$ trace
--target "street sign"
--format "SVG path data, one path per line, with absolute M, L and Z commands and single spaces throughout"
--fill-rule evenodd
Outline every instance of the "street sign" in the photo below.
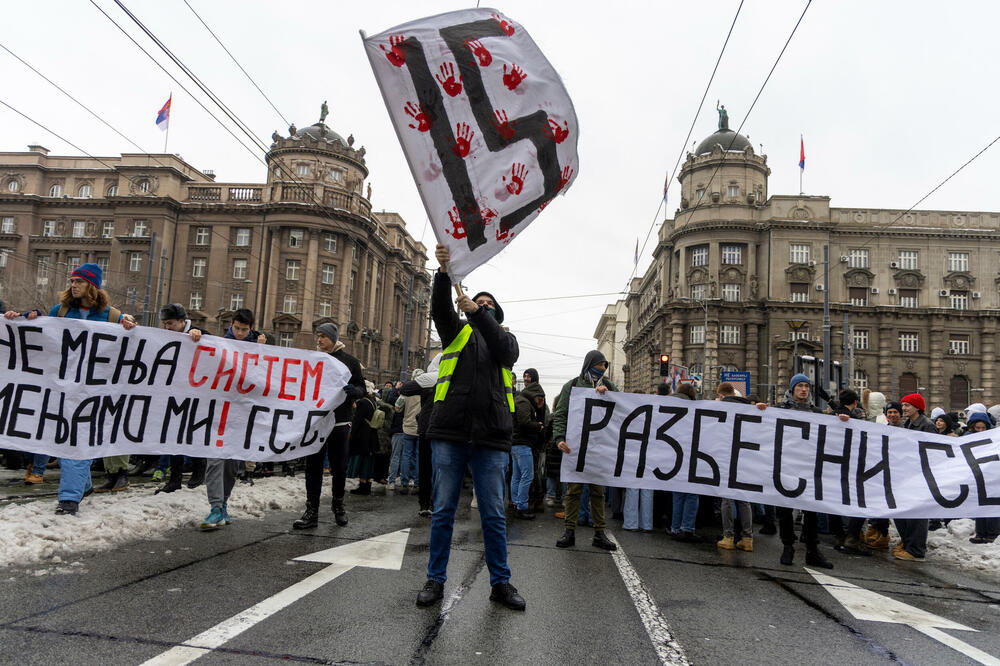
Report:
M 721 381 L 730 383 L 739 391 L 741 395 L 745 397 L 749 395 L 751 378 L 751 373 L 748 371 L 721 371 Z

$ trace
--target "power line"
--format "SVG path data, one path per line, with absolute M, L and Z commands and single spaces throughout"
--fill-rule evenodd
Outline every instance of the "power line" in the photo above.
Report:
M 557 296 L 536 298 L 512 300 L 504 300 L 504 304 L 533 302 L 542 301 L 560 300 L 571 299 L 586 298 L 604 296 L 619 295 L 625 293 L 626 289 L 615 292 L 597 293 L 577 295 Z
M 249 74 L 202 18 L 189 3 L 188 0 L 184 0 L 184 3 L 216 41 L 219 45 L 233 61 L 250 82 L 282 120 L 285 124 L 291 124 L 281 113 L 275 105 L 263 91 Z
M 537 332 L 512 329 L 510 331 L 519 334 L 536 335 L 561 338 L 565 339 L 587 341 L 594 341 L 593 337 L 586 338 L 582 337 L 567 336 L 561 334 Z

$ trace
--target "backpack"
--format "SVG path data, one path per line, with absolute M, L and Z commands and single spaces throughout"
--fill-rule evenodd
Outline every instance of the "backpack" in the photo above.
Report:
M 371 428 L 377 430 L 381 429 L 385 421 L 385 412 L 377 407 L 372 402 L 374 410 L 373 415 L 365 421 Z

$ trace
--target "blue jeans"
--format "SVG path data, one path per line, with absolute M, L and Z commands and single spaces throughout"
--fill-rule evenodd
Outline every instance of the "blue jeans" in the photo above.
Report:
M 546 497 L 555 500 L 561 500 L 563 493 L 563 486 L 565 485 L 560 483 L 555 479 L 548 477 L 546 479 Z
M 48 454 L 33 454 L 33 460 L 32 473 L 40 476 L 44 476 L 50 457 Z
M 391 434 L 392 449 L 387 477 L 388 483 L 393 484 L 400 475 L 401 469 L 403 432 Z
M 172 456 L 164 454 L 159 456 L 155 471 L 159 471 L 164 472 L 171 466 L 170 460 Z
M 671 531 L 674 533 L 685 532 L 694 532 L 699 503 L 699 495 L 677 492 L 672 492 L 673 503 Z
M 504 513 L 504 488 L 508 454 L 502 451 L 455 442 L 432 440 L 433 508 L 431 524 L 427 579 L 445 583 L 453 532 L 455 513 L 460 496 L 466 467 L 470 468 L 481 521 L 486 562 L 489 570 L 491 586 L 509 581 L 511 573 L 507 563 L 506 521 Z
M 531 447 L 524 445 L 513 445 L 511 449 L 512 468 L 511 485 L 511 499 L 518 510 L 528 510 L 530 486 L 533 480 L 533 457 Z
M 60 481 L 58 495 L 58 501 L 73 501 L 78 503 L 82 500 L 84 493 L 92 488 L 91 473 L 91 460 L 74 460 L 66 458 L 60 458 Z
M 639 489 L 629 488 L 625 490 L 624 507 L 624 528 L 632 530 L 638 529 L 653 530 L 653 507 L 654 491 L 650 489 Z
M 401 437 L 401 480 L 404 485 L 411 483 L 417 483 L 419 475 L 419 453 L 418 448 L 419 440 L 417 435 L 409 435 L 404 433 Z

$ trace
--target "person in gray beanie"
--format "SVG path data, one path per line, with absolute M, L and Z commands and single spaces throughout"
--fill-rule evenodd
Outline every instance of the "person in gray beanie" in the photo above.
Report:
M 306 461 L 306 509 L 302 516 L 293 523 L 293 529 L 315 528 L 318 524 L 318 511 L 321 492 L 325 454 L 329 452 L 332 480 L 332 507 L 337 525 L 346 526 L 348 522 L 344 501 L 346 475 L 349 449 L 349 438 L 353 414 L 353 403 L 366 394 L 366 386 L 359 360 L 344 351 L 345 345 L 339 339 L 339 330 L 336 324 L 328 322 L 318 326 L 315 332 L 317 349 L 328 354 L 345 365 L 350 371 L 349 383 L 343 389 L 347 398 L 334 410 L 335 422 L 333 429 L 326 438 L 321 448 L 309 456 Z

